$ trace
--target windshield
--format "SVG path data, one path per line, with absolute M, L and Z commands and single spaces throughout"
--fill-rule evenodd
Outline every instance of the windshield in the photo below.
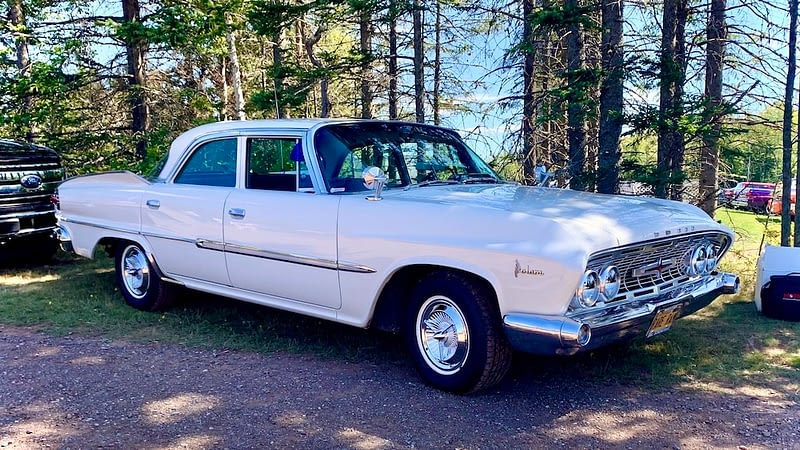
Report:
M 330 125 L 320 129 L 315 135 L 314 144 L 328 192 L 335 193 L 342 192 L 365 191 L 361 173 L 367 167 L 376 166 L 383 170 L 386 176 L 386 188 L 424 186 L 433 184 L 468 183 L 497 183 L 502 179 L 465 144 L 455 132 L 437 127 L 399 122 L 363 122 L 359 123 Z

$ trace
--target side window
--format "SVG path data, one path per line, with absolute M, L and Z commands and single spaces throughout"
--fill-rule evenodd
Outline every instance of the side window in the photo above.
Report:
M 246 188 L 253 189 L 288 191 L 294 191 L 298 190 L 305 191 L 311 191 L 312 186 L 306 165 L 303 156 L 301 140 L 293 138 L 253 138 L 248 140 L 247 149 L 247 175 Z
M 237 144 L 236 139 L 232 138 L 204 143 L 196 149 L 175 179 L 175 184 L 187 184 L 226 187 L 234 187 L 236 180 L 236 156 Z

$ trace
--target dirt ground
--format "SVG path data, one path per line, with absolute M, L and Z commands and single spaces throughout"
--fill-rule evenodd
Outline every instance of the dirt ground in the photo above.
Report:
M 0 449 L 56 448 L 61 449 L 110 448 L 160 449 L 165 448 L 255 448 L 358 449 L 410 448 L 463 449 L 569 448 L 680 449 L 709 448 L 756 449 L 800 449 L 800 410 L 797 387 L 777 384 L 767 389 L 742 386 L 692 388 L 688 386 L 650 392 L 638 387 L 537 376 L 536 360 L 516 362 L 508 379 L 496 389 L 474 396 L 449 395 L 422 385 L 411 368 L 397 363 L 349 363 L 301 355 L 211 351 L 160 344 L 145 345 L 74 336 L 54 337 L 33 330 L 0 325 Z

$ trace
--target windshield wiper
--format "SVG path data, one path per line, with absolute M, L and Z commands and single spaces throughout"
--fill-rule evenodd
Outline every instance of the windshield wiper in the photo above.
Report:
M 460 182 L 465 184 L 482 183 L 490 183 L 495 184 L 499 181 L 493 176 L 488 174 L 482 173 L 468 173 L 470 174 L 463 175 L 458 178 Z
M 460 182 L 456 180 L 441 180 L 435 179 L 433 180 L 428 180 L 422 181 L 416 184 L 412 184 L 404 188 L 407 190 L 413 187 L 422 187 L 434 185 L 443 185 L 460 184 Z

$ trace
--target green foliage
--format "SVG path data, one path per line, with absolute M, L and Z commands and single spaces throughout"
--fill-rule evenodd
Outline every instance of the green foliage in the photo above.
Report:
M 546 7 L 539 8 L 533 12 L 527 19 L 531 24 L 534 29 L 551 29 L 560 30 L 571 25 L 580 25 L 586 30 L 600 30 L 597 24 L 592 17 L 596 7 L 589 5 L 585 6 L 579 5 L 569 5 L 565 3 L 555 2 Z
M 596 117 L 598 101 L 594 94 L 601 80 L 602 70 L 595 68 L 583 68 L 572 71 L 564 71 L 557 76 L 562 80 L 561 85 L 547 91 L 543 112 L 537 119 L 540 123 L 555 120 L 564 120 L 565 112 L 570 105 L 577 106 L 582 120 L 589 119 Z
M 320 79 L 328 75 L 328 71 L 314 68 L 293 67 L 285 65 L 279 67 L 273 66 L 268 67 L 273 79 L 282 79 L 284 84 L 278 89 L 265 89 L 256 91 L 250 96 L 249 107 L 256 110 L 267 112 L 274 112 L 277 104 L 290 110 L 300 110 L 306 103 L 314 84 Z
M 670 173 L 659 170 L 655 163 L 643 163 L 627 155 L 620 163 L 620 179 L 628 181 L 635 181 L 643 183 L 649 186 L 666 185 L 679 185 L 685 182 L 688 178 L 685 172 Z
M 783 112 L 782 105 L 778 104 L 769 107 L 758 113 L 758 119 L 742 117 L 732 122 L 731 127 L 736 127 L 740 132 L 723 140 L 721 151 L 722 171 L 731 178 L 758 181 L 774 182 L 781 179 L 782 144 L 782 120 Z

